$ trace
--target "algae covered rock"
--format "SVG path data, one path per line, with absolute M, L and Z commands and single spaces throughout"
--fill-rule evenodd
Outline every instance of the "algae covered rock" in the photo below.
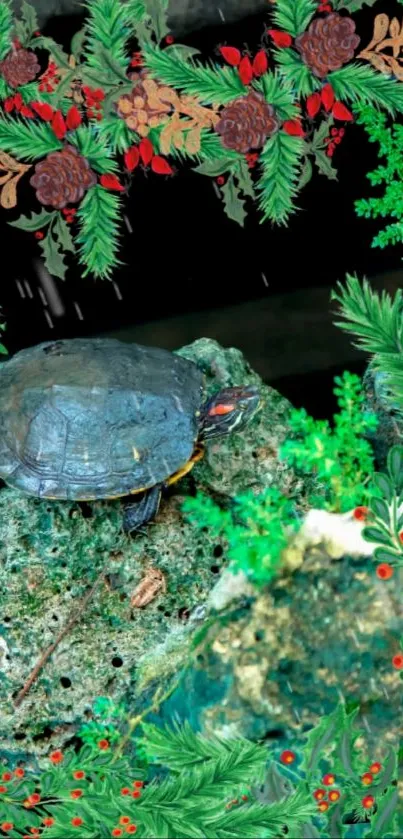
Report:
M 133 539 L 121 532 L 122 513 L 120 501 L 85 504 L 51 502 L 30 498 L 7 487 L 0 490 L 0 701 L 1 705 L 0 736 L 2 750 L 47 753 L 50 747 L 70 738 L 87 713 L 95 696 L 109 695 L 119 702 L 122 697 L 135 695 L 137 682 L 152 678 L 161 680 L 180 666 L 186 656 L 192 623 L 186 623 L 190 612 L 205 601 L 226 561 L 222 547 L 208 534 L 195 529 L 181 514 L 181 505 L 185 495 L 199 489 L 233 495 L 250 487 L 258 492 L 271 484 L 284 491 L 302 486 L 286 466 L 277 464 L 277 450 L 286 435 L 290 404 L 271 388 L 261 385 L 265 405 L 242 434 L 234 434 L 210 445 L 204 461 L 196 465 L 190 476 L 170 489 L 156 520 Z M 261 383 L 258 376 L 252 371 L 238 350 L 221 348 L 215 341 L 201 339 L 179 353 L 197 362 L 205 372 L 208 395 L 224 385 Z M 166 584 L 156 587 L 153 599 L 142 609 L 131 604 L 141 580 L 154 569 Z M 56 649 L 47 657 L 25 698 L 16 709 L 14 702 L 33 669 L 54 643 Z

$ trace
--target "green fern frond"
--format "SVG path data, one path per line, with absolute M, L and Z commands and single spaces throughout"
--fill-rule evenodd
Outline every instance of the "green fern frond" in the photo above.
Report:
M 45 123 L 38 123 L 21 119 L 12 119 L 2 118 L 0 121 L 0 148 L 12 154 L 18 159 L 23 159 L 29 161 L 33 161 L 38 159 L 44 157 L 51 152 L 61 150 L 63 145 L 56 137 L 50 126 Z
M 111 57 L 119 66 L 122 72 L 126 71 L 128 63 L 127 44 L 133 33 L 133 28 L 130 22 L 130 5 L 114 0 L 96 0 L 96 2 L 85 0 L 84 4 L 88 10 L 87 33 L 85 48 L 88 66 L 97 71 L 105 72 L 105 64 L 100 54 L 100 49 L 106 50 Z
M 302 138 L 291 136 L 280 130 L 268 140 L 260 156 L 261 174 L 256 188 L 260 193 L 259 206 L 263 214 L 261 223 L 268 219 L 276 224 L 286 224 L 289 217 L 297 208 L 294 204 L 294 198 L 298 191 L 297 186 L 302 162 L 303 142 Z
M 75 145 L 83 156 L 87 159 L 92 169 L 102 174 L 118 171 L 118 163 L 113 157 L 113 151 L 108 144 L 106 139 L 102 139 L 98 131 L 90 126 L 85 126 L 81 125 L 71 136 L 71 143 Z
M 274 49 L 274 57 L 279 71 L 288 82 L 293 89 L 296 98 L 305 97 L 310 95 L 316 90 L 320 89 L 322 83 L 312 73 L 310 69 L 301 59 L 298 53 L 292 49 L 284 48 L 284 49 Z
M 273 21 L 278 28 L 288 33 L 294 37 L 305 31 L 317 9 L 317 2 L 314 0 L 277 0 L 273 12 Z
M 358 336 L 358 341 L 354 346 L 371 354 L 402 354 L 403 346 L 402 290 L 398 289 L 393 301 L 384 289 L 380 295 L 372 290 L 368 281 L 365 277 L 361 286 L 358 277 L 346 274 L 346 288 L 338 281 L 339 292 L 332 290 L 330 299 L 339 302 L 342 321 L 334 321 L 335 325 L 350 333 Z
M 14 24 L 12 12 L 10 6 L 9 0 L 3 0 L 0 4 L 0 61 L 4 59 L 6 55 L 10 52 L 12 45 L 12 33 Z
M 354 103 L 369 104 L 385 110 L 392 114 L 403 112 L 403 85 L 395 79 L 383 76 L 372 68 L 356 63 L 352 63 L 328 74 L 328 80 L 332 86 L 337 99 Z
M 110 279 L 115 268 L 122 264 L 117 257 L 117 253 L 119 245 L 119 223 L 121 216 L 121 202 L 118 195 L 112 193 L 97 184 L 88 191 L 79 208 L 77 215 L 80 226 L 80 232 L 76 240 L 79 247 L 79 260 L 84 269 L 82 273 L 84 277 L 91 273 L 97 278 L 104 279 Z
M 152 77 L 157 78 L 161 82 L 196 97 L 201 103 L 223 105 L 247 93 L 247 90 L 241 81 L 235 69 L 227 66 L 222 67 L 212 62 L 209 67 L 198 64 L 193 59 L 185 60 L 172 53 L 162 50 L 151 44 L 142 44 L 142 53 L 145 66 Z

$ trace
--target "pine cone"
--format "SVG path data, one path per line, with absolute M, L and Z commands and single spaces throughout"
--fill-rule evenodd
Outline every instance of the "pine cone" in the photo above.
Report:
M 24 85 L 34 80 L 40 70 L 40 65 L 34 52 L 22 49 L 12 50 L 0 64 L 0 72 L 7 84 L 14 88 Z
M 133 82 L 133 89 L 131 93 L 122 95 L 117 103 L 117 115 L 125 120 L 127 126 L 143 137 L 147 136 L 151 127 L 155 127 L 167 121 L 168 115 L 172 110 L 172 105 L 167 102 L 162 102 L 158 97 L 159 85 L 148 77 L 146 69 L 136 73 L 131 73 L 129 77 Z M 144 86 L 145 81 L 148 91 Z
M 355 32 L 355 22 L 349 17 L 340 15 L 336 13 L 332 13 L 323 18 L 319 18 L 313 21 L 307 31 L 298 36 L 295 40 L 295 46 L 300 53 L 304 62 L 311 70 L 314 75 L 320 78 L 324 77 L 330 72 L 340 68 L 354 57 L 354 53 L 360 42 L 360 38 Z
M 34 174 L 29 181 L 36 190 L 36 195 L 39 202 L 44 205 L 48 205 L 58 209 L 64 208 L 67 204 L 79 202 L 87 190 L 96 183 L 96 175 L 90 168 L 88 161 L 72 146 L 66 145 L 62 151 L 50 153 L 45 159 L 36 164 Z
M 256 91 L 252 91 L 245 96 L 235 100 L 223 109 L 220 114 L 220 118 L 214 129 L 221 135 L 222 143 L 225 148 L 236 150 L 242 153 L 246 153 L 253 149 L 261 148 L 269 137 L 279 129 L 279 122 L 275 115 L 274 108 L 266 102 L 264 96 Z

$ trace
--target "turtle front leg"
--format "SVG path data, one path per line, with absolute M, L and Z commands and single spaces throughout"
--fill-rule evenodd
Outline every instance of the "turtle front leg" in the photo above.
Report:
M 147 491 L 140 502 L 134 502 L 131 500 L 125 503 L 123 519 L 123 529 L 125 533 L 139 530 L 157 515 L 161 499 L 162 485 L 157 485 Z

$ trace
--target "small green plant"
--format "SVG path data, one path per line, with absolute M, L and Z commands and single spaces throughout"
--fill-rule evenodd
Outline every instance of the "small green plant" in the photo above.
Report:
M 361 104 L 354 107 L 357 118 L 357 123 L 363 125 L 371 143 L 379 143 L 379 157 L 384 158 L 385 162 L 367 175 L 372 187 L 383 187 L 383 193 L 368 199 L 361 199 L 355 202 L 355 209 L 358 216 L 365 218 L 388 218 L 392 220 L 373 238 L 372 247 L 384 248 L 390 245 L 401 244 L 403 240 L 403 192 L 402 188 L 403 166 L 403 125 L 396 123 L 388 125 L 387 116 L 369 104 Z
M 105 739 L 110 743 L 114 743 L 120 740 L 122 735 L 120 730 L 117 726 L 118 722 L 124 719 L 126 711 L 123 705 L 116 705 L 110 697 L 98 697 L 94 702 L 92 708 L 92 719 L 86 721 L 78 731 L 78 735 L 85 743 L 95 747 L 100 740 Z
M 334 392 L 341 410 L 334 417 L 334 429 L 327 420 L 316 420 L 309 416 L 304 409 L 293 410 L 290 417 L 290 430 L 298 437 L 286 440 L 280 448 L 280 457 L 299 469 L 312 472 L 325 488 L 325 495 L 310 494 L 309 502 L 313 505 L 335 512 L 344 512 L 360 504 L 365 504 L 368 494 L 368 483 L 374 468 L 374 459 L 370 443 L 364 439 L 365 433 L 377 427 L 377 417 L 363 412 L 364 395 L 361 390 L 361 379 L 357 376 L 345 371 L 341 377 L 336 375 Z
M 370 515 L 368 524 L 362 532 L 364 538 L 379 545 L 374 552 L 374 559 L 378 562 L 387 563 L 390 568 L 403 564 L 403 446 L 394 446 L 389 450 L 387 458 L 387 473 L 375 473 L 372 478 L 372 482 L 380 497 L 373 495 L 369 502 Z
M 86 744 L 77 752 L 56 750 L 43 760 L 39 771 L 23 765 L 9 767 L 3 764 L 0 780 L 0 830 L 11 839 L 35 835 L 53 839 L 77 837 L 81 839 L 107 839 L 134 834 L 142 839 L 207 839 L 246 838 L 271 839 L 285 835 L 301 839 L 305 836 L 349 836 L 349 822 L 362 822 L 360 836 L 364 839 L 397 835 L 397 753 L 391 748 L 382 763 L 364 760 L 353 746 L 358 734 L 352 729 L 358 709 L 348 713 L 342 702 L 305 736 L 307 741 L 297 750 L 273 748 L 241 738 L 221 738 L 194 732 L 188 722 L 160 728 L 142 721 L 142 734 L 135 739 L 147 754 L 151 765 L 165 767 L 165 775 L 152 777 L 137 767 L 136 762 L 125 754 L 121 743 L 115 747 L 103 738 L 94 746 Z
M 194 525 L 201 528 L 208 527 L 210 531 L 228 542 L 227 556 L 238 570 L 242 570 L 257 586 L 267 584 L 277 572 L 281 559 L 281 552 L 288 545 L 290 530 L 297 532 L 300 524 L 296 516 L 295 505 L 275 488 L 269 487 L 262 493 L 255 495 L 250 491 L 236 497 L 230 510 L 223 510 L 209 497 L 199 494 L 194 498 L 187 498 L 183 505 L 183 510 Z

